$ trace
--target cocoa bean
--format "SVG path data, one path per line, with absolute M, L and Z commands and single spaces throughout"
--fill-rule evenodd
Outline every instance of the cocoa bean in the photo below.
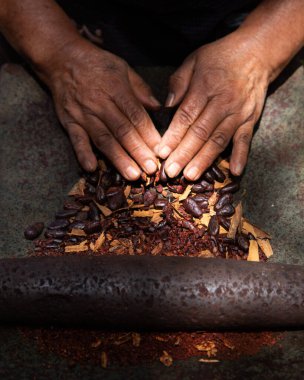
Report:
M 69 226 L 70 223 L 69 222 L 67 219 L 57 219 L 48 224 L 47 228 L 50 230 L 63 229 Z
M 90 202 L 89 209 L 90 207 L 88 214 L 88 218 L 93 221 L 100 221 L 100 214 L 99 210 L 96 205 L 92 202 L 91 204 Z
M 86 234 L 91 234 L 96 233 L 101 231 L 101 226 L 100 222 L 96 221 L 92 221 L 94 222 L 89 222 L 85 225 L 84 230 Z
M 153 204 L 157 197 L 157 193 L 155 188 L 150 188 L 152 189 L 147 190 L 144 195 L 144 204 L 147 208 L 148 207 Z
M 226 178 L 224 172 L 223 174 L 222 170 L 217 167 L 218 166 L 214 164 L 211 166 L 211 170 L 213 174 L 215 179 L 219 182 L 222 183 L 224 182 Z
M 105 202 L 106 198 L 105 191 L 103 187 L 99 185 L 96 190 L 96 196 L 95 194 L 96 200 L 99 204 L 103 204 L 101 203 Z
M 222 208 L 217 211 L 217 215 L 224 216 L 231 216 L 233 215 L 235 211 L 234 207 L 230 204 L 227 204 L 222 207 Z
M 157 198 L 154 202 L 154 207 L 157 209 L 163 209 L 166 205 L 167 207 L 168 201 L 169 200 L 161 198 Z
M 108 207 L 112 210 L 116 210 L 125 206 L 126 204 L 126 199 L 122 188 L 120 187 L 111 187 L 107 190 L 106 195 L 107 200 L 108 204 Z
M 208 182 L 204 180 L 200 181 L 202 182 L 193 185 L 192 187 L 192 191 L 195 193 L 200 193 L 213 191 L 214 187 L 213 184 L 211 184 Z
M 37 222 L 27 227 L 24 231 L 24 237 L 28 240 L 33 240 L 39 236 L 42 232 L 44 228 L 44 223 L 40 222 Z
M 64 219 L 72 217 L 76 215 L 77 214 L 77 210 L 73 209 L 63 209 L 65 210 L 61 210 L 56 213 L 55 216 L 56 219 Z
M 229 231 L 230 225 L 231 224 L 230 220 L 226 218 L 223 216 L 218 216 L 218 220 L 220 225 L 228 231 Z
M 213 173 L 210 169 L 206 171 L 203 175 L 203 179 L 210 183 L 210 184 L 214 184 L 215 180 L 215 178 Z
M 223 206 L 227 204 L 231 204 L 233 200 L 233 197 L 231 193 L 226 193 L 219 197 L 219 198 L 215 206 L 214 207 L 215 211 L 216 211 L 220 210 Z
M 165 171 L 165 162 L 167 161 L 163 161 L 161 164 L 160 169 L 160 174 L 159 172 L 160 177 L 160 181 L 164 183 L 166 183 L 168 180 L 168 178 Z
M 216 216 L 217 215 L 213 215 L 210 219 L 208 226 L 208 231 L 211 236 L 215 236 L 218 235 L 219 231 L 219 225 L 218 220 Z
M 197 205 L 196 201 L 191 198 L 186 198 L 188 199 L 184 200 L 183 205 L 186 212 L 194 217 L 198 218 L 201 217 L 202 213 L 202 211 L 198 204 Z
M 239 234 L 237 237 L 237 243 L 240 248 L 245 252 L 248 252 L 249 248 L 249 239 L 245 236 L 243 234 Z
M 219 190 L 219 194 L 221 195 L 229 193 L 234 193 L 239 190 L 240 186 L 239 182 L 232 182 L 226 185 L 222 188 Z
M 60 239 L 64 238 L 66 234 L 66 230 L 56 229 L 58 230 L 48 230 L 48 228 L 45 232 L 44 236 L 47 238 L 51 238 Z

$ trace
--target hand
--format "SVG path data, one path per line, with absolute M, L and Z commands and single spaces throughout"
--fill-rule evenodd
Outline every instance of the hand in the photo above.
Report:
M 202 47 L 190 55 L 170 79 L 170 88 L 166 106 L 172 106 L 181 103 L 168 129 L 164 135 L 160 145 L 158 154 L 163 159 L 167 158 L 165 169 L 169 177 L 175 177 L 183 168 L 185 177 L 190 180 L 196 180 L 213 162 L 226 147 L 232 137 L 234 145 L 230 162 L 230 169 L 233 175 L 240 175 L 246 163 L 254 126 L 260 115 L 262 110 L 269 81 L 269 71 L 260 57 L 262 56 L 257 41 L 240 38 L 235 32 L 220 40 Z
M 160 106 L 157 100 L 153 97 L 150 89 L 144 81 L 120 58 L 108 52 L 98 48 L 85 41 L 78 42 L 76 46 L 70 44 L 67 50 L 62 53 L 60 60 L 55 62 L 50 78 L 46 80 L 52 92 L 58 117 L 69 135 L 78 159 L 83 168 L 89 171 L 94 171 L 98 165 L 90 144 L 90 138 L 97 148 L 107 156 L 121 173 L 129 180 L 135 180 L 141 175 L 141 168 L 150 175 L 157 170 L 157 161 L 153 149 L 160 143 L 160 136 L 142 105 L 153 108 Z

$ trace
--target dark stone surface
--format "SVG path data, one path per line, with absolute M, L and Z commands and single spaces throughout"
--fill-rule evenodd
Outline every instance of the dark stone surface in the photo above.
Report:
M 50 221 L 57 210 L 62 206 L 63 198 L 77 177 L 78 166 L 68 140 L 56 120 L 50 99 L 35 81 L 20 66 L 8 65 L 2 67 L 0 74 L 0 111 L 1 155 L 0 159 L 1 187 L 1 256 L 25 255 L 27 247 L 32 245 L 23 238 L 24 227 L 36 221 Z M 241 186 L 247 190 L 243 200 L 246 216 L 252 221 L 272 234 L 274 253 L 273 261 L 304 264 L 303 243 L 303 207 L 304 121 L 304 83 L 303 68 L 299 68 L 290 79 L 275 91 L 267 101 L 260 127 L 254 138 L 247 168 Z M 167 368 L 156 362 L 148 367 L 118 368 L 114 366 L 105 371 L 98 367 L 80 365 L 70 368 L 65 360 L 57 356 L 39 353 L 35 344 L 25 343 L 16 328 L 0 328 L 0 377 L 7 379 L 101 379 L 191 379 L 195 378 L 214 379 L 302 379 L 304 375 L 304 331 L 285 332 L 281 342 L 252 356 L 233 361 L 225 361 L 215 364 L 198 363 L 196 358 L 185 361 L 175 361 L 173 367 Z M 144 69 L 144 76 L 152 85 L 161 100 L 165 98 L 167 78 L 172 69 Z

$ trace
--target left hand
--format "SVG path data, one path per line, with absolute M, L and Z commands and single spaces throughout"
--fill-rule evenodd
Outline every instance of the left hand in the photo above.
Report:
M 245 167 L 250 146 L 254 126 L 261 114 L 269 81 L 270 71 L 267 64 L 263 59 L 263 49 L 255 38 L 244 38 L 235 32 L 219 40 L 198 49 L 187 58 L 179 69 L 170 77 L 170 88 L 166 106 L 172 106 L 181 103 L 174 117 L 159 146 L 158 153 L 161 158 L 167 159 L 165 169 L 169 177 L 177 176 L 184 168 L 184 176 L 190 180 L 196 180 L 213 162 L 226 147 L 232 137 L 234 145 L 230 162 L 230 169 L 233 175 L 240 175 Z

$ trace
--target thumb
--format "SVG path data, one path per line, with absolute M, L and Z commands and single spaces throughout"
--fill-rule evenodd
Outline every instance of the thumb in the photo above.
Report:
M 156 108 L 160 107 L 160 103 L 159 102 L 153 95 L 152 91 L 150 87 L 133 69 L 129 68 L 128 74 L 130 83 L 135 95 L 140 102 L 145 106 L 148 108 Z
M 172 107 L 180 103 L 183 98 L 188 90 L 193 73 L 194 67 L 194 60 L 191 58 L 185 60 L 180 68 L 175 71 L 173 75 L 171 75 L 169 82 L 169 90 L 167 98 L 165 104 L 166 107 Z

